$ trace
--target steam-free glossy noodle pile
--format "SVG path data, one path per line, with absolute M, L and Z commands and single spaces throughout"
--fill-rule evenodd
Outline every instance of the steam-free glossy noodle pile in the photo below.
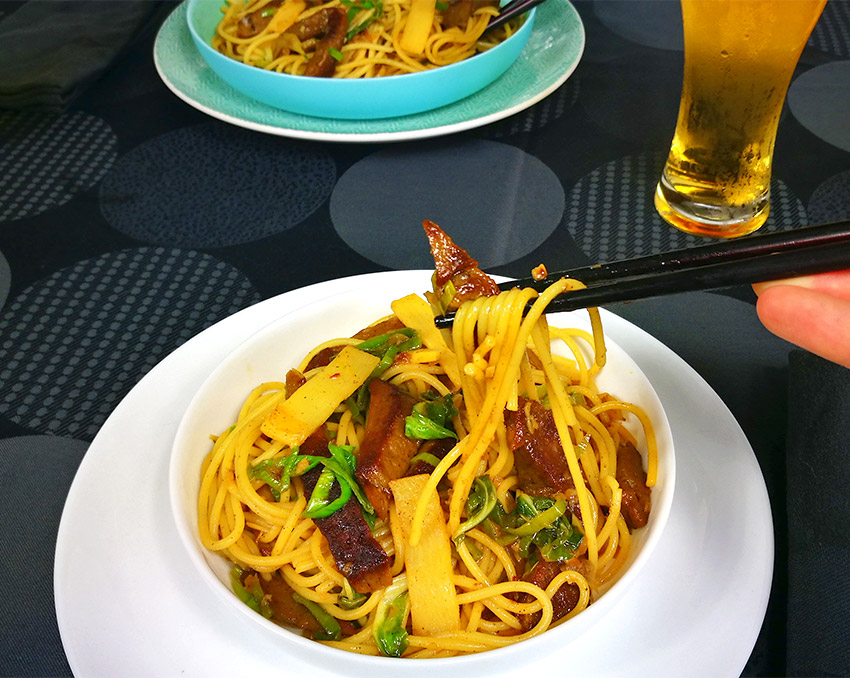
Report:
M 440 657 L 484 651 L 528 639 L 581 612 L 616 578 L 628 558 L 631 533 L 647 523 L 657 464 L 652 424 L 640 408 L 596 389 L 593 378 L 604 363 L 604 346 L 596 315 L 593 332 L 549 327 L 543 312 L 552 298 L 575 283 L 562 279 L 540 294 L 528 288 L 502 292 L 435 224 L 425 223 L 436 265 L 433 291 L 394 301 L 391 314 L 350 338 L 332 339 L 315 347 L 281 382 L 261 384 L 247 397 L 235 423 L 217 437 L 203 465 L 199 504 L 199 532 L 205 546 L 232 561 L 233 591 L 258 613 L 332 646 L 360 653 L 410 657 Z M 434 315 L 456 308 L 452 331 L 436 329 Z M 625 421 L 640 423 L 647 446 L 642 457 Z M 552 352 L 559 345 L 567 357 Z
M 359 78 L 406 74 L 455 63 L 499 44 L 515 32 L 522 20 L 515 20 L 486 32 L 487 24 L 498 11 L 497 0 L 334 0 L 323 2 L 311 0 L 230 0 L 223 8 L 224 13 L 211 45 L 225 55 L 249 65 L 290 74 L 322 77 Z

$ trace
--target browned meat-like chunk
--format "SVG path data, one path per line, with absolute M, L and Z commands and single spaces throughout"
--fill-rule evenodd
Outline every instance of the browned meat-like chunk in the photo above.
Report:
M 648 520 L 651 507 L 651 490 L 646 484 L 646 473 L 643 468 L 641 455 L 634 446 L 629 443 L 622 443 L 617 450 L 617 464 L 616 479 L 623 492 L 621 507 L 621 511 L 629 528 L 633 529 L 645 526 Z
M 286 398 L 291 397 L 293 393 L 305 383 L 306 383 L 306 379 L 302 373 L 295 369 L 290 369 L 287 373 L 285 379 L 285 390 Z
M 293 590 L 279 573 L 274 573 L 269 580 L 261 579 L 260 583 L 264 594 L 269 597 L 269 602 L 273 615 L 274 620 L 282 624 L 296 627 L 303 630 L 308 636 L 313 637 L 324 629 L 309 610 L 292 598 Z M 340 625 L 343 636 L 350 636 L 356 632 L 354 625 L 344 620 L 339 620 Z
M 464 250 L 455 244 L 451 238 L 434 222 L 426 220 L 423 224 L 435 263 L 435 292 L 442 297 L 446 285 L 451 282 L 456 292 L 447 305 L 447 310 L 456 310 L 463 302 L 485 296 L 496 296 L 500 291 L 495 282 L 478 268 L 478 262 Z
M 355 590 L 362 593 L 376 591 L 391 584 L 390 559 L 382 547 L 373 536 L 354 495 L 343 506 L 328 517 L 314 519 L 315 524 L 327 540 L 337 568 L 349 581 Z M 309 437 L 301 446 L 301 453 L 319 456 L 330 456 L 327 446 L 328 442 L 324 430 L 320 429 Z M 321 467 L 317 467 L 304 474 L 302 478 L 307 495 L 311 495 L 321 471 Z M 340 488 L 335 482 L 329 495 L 331 501 L 339 497 Z
M 364 341 L 388 332 L 400 329 L 404 327 L 403 323 L 396 317 L 392 316 L 371 326 L 365 328 L 356 333 L 353 338 Z M 332 346 L 324 349 L 318 352 L 309 362 L 306 369 L 309 370 L 329 364 L 333 358 L 342 348 L 342 346 Z
M 424 442 L 420 445 L 416 456 L 423 454 L 429 454 L 440 460 L 453 448 L 457 441 L 453 438 L 442 438 L 444 439 L 429 440 Z M 418 459 L 412 463 L 404 476 L 411 476 L 425 474 L 431 475 L 436 466 L 423 459 Z
M 293 34 L 302 41 L 321 36 L 313 55 L 307 63 L 304 75 L 318 77 L 331 77 L 335 70 L 337 62 L 331 50 L 340 50 L 345 42 L 346 33 L 348 28 L 348 19 L 346 11 L 339 7 L 321 9 L 290 27 L 286 32 Z
M 495 0 L 452 0 L 444 12 L 442 24 L 444 28 L 457 27 L 465 29 L 469 20 L 474 12 L 482 7 L 489 6 L 499 6 Z
M 389 485 L 390 481 L 404 476 L 418 448 L 418 443 L 404 435 L 405 418 L 411 414 L 416 401 L 411 395 L 402 389 L 379 379 L 373 379 L 369 385 L 370 401 L 363 441 L 357 453 L 357 464 L 356 475 L 377 514 L 387 520 L 392 493 Z
M 404 324 L 394 315 L 361 330 L 355 334 L 353 338 L 363 341 L 379 336 L 386 333 L 404 328 Z
M 580 594 L 578 587 L 573 584 L 566 583 L 561 586 L 552 597 L 553 613 L 553 622 L 561 618 L 567 614 L 575 607 L 579 600 Z M 541 559 L 522 579 L 534 584 L 545 590 L 552 581 L 562 570 L 561 564 Z M 538 612 L 519 616 L 519 620 L 523 631 L 527 631 L 537 624 L 542 614 L 539 610 Z M 519 594 L 524 597 L 519 602 L 532 602 L 535 598 L 529 594 Z
M 519 485 L 525 492 L 532 495 L 553 497 L 565 493 L 574 486 L 551 410 L 547 409 L 541 402 L 519 397 L 517 411 L 505 410 L 504 415 L 507 432 L 507 443 L 514 453 Z
M 269 23 L 275 12 L 282 4 L 283 0 L 273 0 L 272 2 L 240 19 L 237 25 L 237 34 L 239 38 L 245 39 L 254 37 L 263 31 Z
M 450 2 L 443 14 L 443 20 L 442 24 L 444 28 L 459 27 L 464 28 L 467 24 L 473 13 L 474 9 L 473 0 L 455 0 Z

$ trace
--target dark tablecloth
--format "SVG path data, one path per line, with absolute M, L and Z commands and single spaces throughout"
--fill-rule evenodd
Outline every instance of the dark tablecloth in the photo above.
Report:
M 212 119 L 177 99 L 159 80 L 152 62 L 153 39 L 173 2 L 0 2 L 0 512 L 0 556 L 11 585 L 0 604 L 0 675 L 69 675 L 52 606 L 53 549 L 64 499 L 88 444 L 122 397 L 167 353 L 219 319 L 260 300 L 316 281 L 374 271 L 431 266 L 419 224 L 424 217 L 437 221 L 494 273 L 521 277 L 542 260 L 552 270 L 701 243 L 664 225 L 652 208 L 652 193 L 675 126 L 682 67 L 679 4 L 668 0 L 581 0 L 575 3 L 587 31 L 586 51 L 575 73 L 555 93 L 512 117 L 444 138 L 389 144 L 335 144 L 260 134 Z M 798 350 L 764 331 L 755 316 L 750 288 L 730 288 L 611 307 L 660 339 L 692 365 L 726 402 L 752 444 L 767 485 L 775 524 L 776 558 L 773 587 L 764 626 L 743 675 L 850 675 L 850 577 L 846 574 L 850 512 L 846 458 L 850 373 Z M 847 99 L 850 88 L 850 1 L 830 0 L 800 62 L 778 133 L 772 210 L 766 231 L 850 217 L 850 138 Z

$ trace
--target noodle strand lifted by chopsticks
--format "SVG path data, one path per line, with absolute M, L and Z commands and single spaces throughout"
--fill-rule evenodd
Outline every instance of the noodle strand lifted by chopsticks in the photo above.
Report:
M 374 327 L 391 326 L 397 351 L 371 379 L 385 380 L 395 392 L 421 403 L 448 400 L 456 405 L 448 440 L 420 442 L 418 457 L 428 462 L 424 474 L 401 479 L 423 489 L 400 505 L 402 481 L 391 481 L 393 497 L 384 516 L 372 516 L 370 534 L 387 558 L 384 583 L 355 590 L 335 551 L 334 537 L 320 529 L 329 518 L 305 516 L 320 490 L 322 468 L 338 469 L 339 457 L 306 473 L 302 469 L 313 456 L 264 433 L 272 412 L 284 406 L 303 383 L 328 377 L 324 354 L 369 351 L 385 334 L 366 340 L 343 338 L 320 344 L 284 382 L 263 383 L 248 396 L 234 425 L 217 437 L 202 467 L 198 530 L 204 546 L 223 555 L 236 566 L 234 584 L 238 595 L 260 612 L 283 623 L 299 624 L 281 616 L 281 590 L 304 604 L 321 626 L 308 633 L 331 646 L 365 654 L 431 657 L 479 652 L 515 643 L 537 635 L 584 610 L 618 576 L 629 556 L 630 534 L 620 453 L 635 440 L 624 424 L 637 424 L 646 442 L 646 486 L 654 484 L 658 469 L 652 422 L 638 406 L 597 390 L 594 380 L 604 346 L 599 322 L 592 322 L 592 331 L 550 328 L 544 312 L 553 298 L 576 284 L 563 279 L 539 294 L 532 289 L 517 289 L 461 304 L 442 348 L 427 327 L 405 327 L 394 315 L 380 320 Z M 533 496 L 508 418 L 526 421 L 529 435 L 544 426 L 540 412 L 549 412 L 562 449 L 566 491 L 547 496 Z M 416 590 L 429 575 L 430 554 L 421 552 L 422 541 L 444 539 L 447 570 L 448 602 L 457 618 L 446 631 L 420 633 L 425 616 Z M 367 432 L 355 393 L 339 402 L 324 425 L 335 445 L 348 446 L 360 469 Z M 391 620 L 404 643 L 388 648 L 382 631 Z M 459 384 L 446 373 L 446 364 L 459 367 Z M 564 591 L 572 597 L 569 609 L 563 608 Z M 420 334 L 431 338 L 429 346 L 415 340 Z M 551 573 L 545 580 L 536 575 L 548 567 Z

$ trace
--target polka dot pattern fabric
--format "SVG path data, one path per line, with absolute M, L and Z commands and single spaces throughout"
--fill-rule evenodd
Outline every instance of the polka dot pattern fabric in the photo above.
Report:
M 294 149 L 277 139 L 218 125 L 203 124 L 169 132 L 139 146 L 123 156 L 101 184 L 100 197 L 102 214 L 115 229 L 137 240 L 155 244 L 185 247 L 225 247 L 254 241 L 282 232 L 300 223 L 326 200 L 336 178 L 334 162 L 328 154 L 318 149 Z
M 838 57 L 850 58 L 850 4 L 844 0 L 838 2 L 828 1 L 823 11 L 821 18 L 814 28 L 808 42 L 808 46 Z
M 666 154 L 657 153 L 652 155 L 628 156 L 595 169 L 578 181 L 567 197 L 567 223 L 574 240 L 591 261 L 613 261 L 706 244 L 710 239 L 697 236 L 693 236 L 669 227 L 656 212 L 654 206 L 654 190 L 666 159 Z M 802 204 L 780 180 L 774 178 L 771 187 L 771 216 L 761 232 L 792 229 L 807 223 L 806 212 Z
M 197 332 L 259 299 L 250 284 L 240 272 L 208 255 L 172 249 L 144 248 L 114 252 L 79 263 L 53 274 L 15 296 L 0 318 L 0 380 L 4 385 L 0 406 L 1 414 L 33 431 L 90 440 L 121 398 L 154 365 Z
M 113 131 L 104 120 L 76 110 L 62 115 L 25 113 L 0 110 L 0 141 L 3 151 L 0 155 L 0 222 L 16 220 L 59 207 L 96 184 L 114 163 L 117 153 L 117 140 Z
M 340 139 L 331 120 L 324 136 L 274 128 L 191 106 L 171 89 L 155 59 L 182 54 L 191 37 L 181 32 L 179 45 L 154 51 L 161 25 L 177 16 L 174 2 L 143 14 L 160 18 L 136 29 L 108 63 L 92 64 L 87 81 L 69 83 L 70 104 L 59 110 L 0 108 L 0 488 L 0 513 L 15 515 L 26 498 L 30 527 L 0 527 L 1 551 L 16 570 L 51 582 L 54 532 L 77 464 L 124 396 L 177 347 L 212 325 L 262 300 L 325 280 L 387 270 L 432 268 L 422 220 L 435 220 L 489 272 L 521 278 L 542 262 L 550 272 L 711 243 L 668 226 L 654 210 L 653 195 L 676 126 L 684 62 L 680 0 L 572 0 L 585 32 L 580 62 L 562 85 L 525 109 L 481 126 L 386 137 Z M 775 509 L 777 545 L 790 536 L 782 508 L 787 486 L 784 436 L 788 426 L 785 383 L 789 346 L 767 333 L 758 320 L 753 290 L 747 285 L 616 305 L 614 309 L 674 348 L 721 396 L 751 442 Z M 796 229 L 808 224 L 850 219 L 850 0 L 829 0 L 795 71 L 777 133 L 771 212 L 762 232 Z M 72 675 L 55 626 L 50 586 L 25 597 L 7 596 L 0 606 L 9 633 L 0 634 L 0 675 Z M 739 675 L 850 675 L 850 659 L 842 665 L 793 664 L 781 586 L 749 662 Z M 0 45 L 4 28 L 26 0 L 0 1 Z M 193 50 L 187 68 L 202 84 L 215 77 Z M 33 495 L 30 483 L 48 466 L 50 489 Z M 787 554 L 777 553 L 775 575 L 789 582 Z M 387 130 L 409 129 L 400 121 L 387 121 Z M 161 405 L 177 418 L 168 392 Z M 56 4 L 69 13 L 81 0 Z M 36 81 L 26 97 L 42 91 Z

